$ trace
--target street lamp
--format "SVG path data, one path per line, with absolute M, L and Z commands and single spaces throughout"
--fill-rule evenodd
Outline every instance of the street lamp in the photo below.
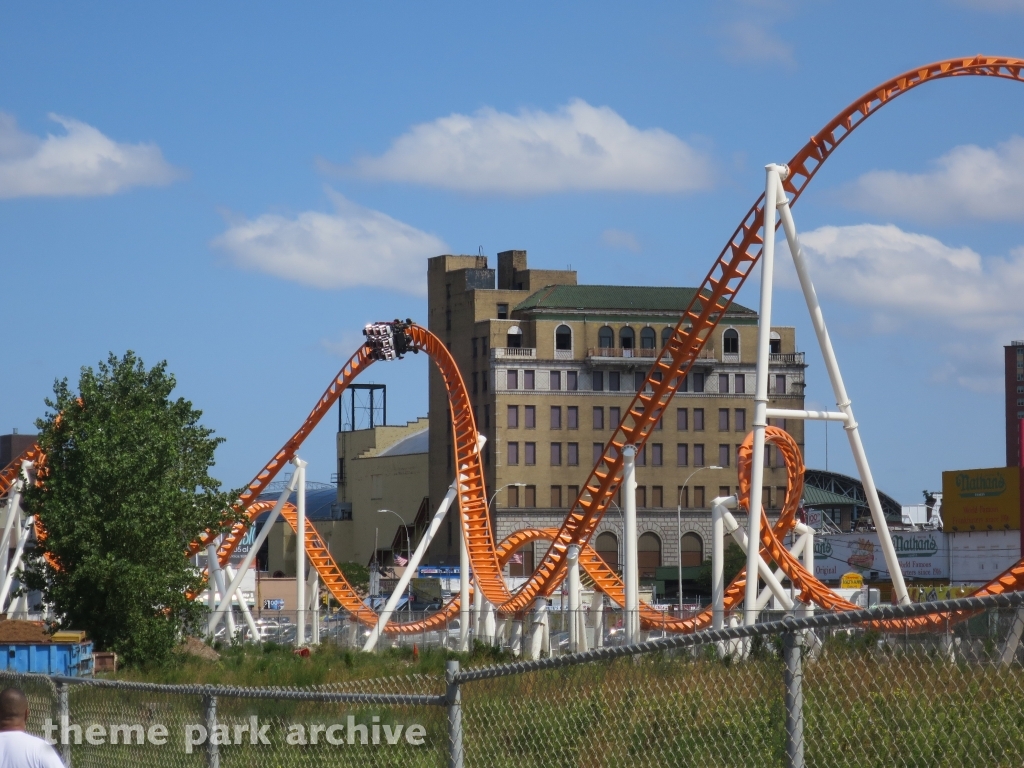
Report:
M 411 561 L 411 542 L 407 526 L 403 518 L 395 511 L 388 509 L 377 509 L 376 513 L 385 513 L 385 512 L 393 514 L 399 519 L 402 524 L 402 529 L 404 530 L 407 542 L 407 555 L 408 559 L 406 565 L 408 565 Z M 411 589 L 411 579 L 409 585 L 409 592 L 408 609 L 411 613 L 412 596 Z
M 520 482 L 512 482 L 504 485 L 495 490 L 488 501 L 487 505 L 488 513 L 490 514 L 492 504 L 498 493 L 504 489 L 510 487 L 525 488 L 528 484 Z M 511 563 L 509 563 L 509 568 L 510 570 Z
M 678 598 L 680 619 L 682 616 L 683 600 L 682 585 L 682 561 L 681 538 L 681 499 L 683 491 L 694 476 L 705 469 L 722 469 L 723 467 L 715 465 L 700 468 L 691 473 L 680 487 L 677 503 L 677 542 L 678 582 Z

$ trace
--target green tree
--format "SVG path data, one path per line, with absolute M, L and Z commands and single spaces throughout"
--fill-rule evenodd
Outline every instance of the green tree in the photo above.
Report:
M 738 573 L 746 567 L 746 555 L 734 541 L 730 541 L 724 550 L 723 570 L 724 582 L 726 586 L 735 578 Z M 712 571 L 711 559 L 707 559 L 702 563 L 701 570 L 695 580 L 702 592 L 710 593 L 712 585 L 711 581 Z
M 223 441 L 198 422 L 202 414 L 188 400 L 170 398 L 176 383 L 163 362 L 148 370 L 131 350 L 120 359 L 113 354 L 95 370 L 83 367 L 76 394 L 65 379 L 56 381 L 46 417 L 37 421 L 40 445 L 46 456 L 36 484 L 25 495 L 27 510 L 41 519 L 47 533 L 27 567 L 27 585 L 43 591 L 44 599 L 53 605 L 60 627 L 86 630 L 99 649 L 114 650 L 129 664 L 165 660 L 184 629 L 195 625 L 204 609 L 187 597 L 203 589 L 203 580 L 184 553 L 188 545 L 209 528 L 223 528 L 236 517 L 230 508 L 238 493 L 220 491 L 220 483 L 209 475 L 216 447 Z

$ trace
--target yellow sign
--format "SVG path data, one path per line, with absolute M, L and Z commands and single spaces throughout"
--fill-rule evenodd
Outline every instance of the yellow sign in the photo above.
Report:
M 1022 513 L 1020 487 L 1021 470 L 1016 467 L 1000 467 L 989 469 L 980 469 L 943 472 L 943 493 L 941 510 L 944 532 L 960 532 L 1002 530 L 1020 530 Z
M 848 572 L 841 577 L 840 587 L 843 589 L 859 589 L 863 588 L 864 582 L 863 577 L 861 574 L 853 572 Z
M 946 600 L 969 596 L 975 592 L 977 588 L 973 587 L 941 585 L 920 585 L 918 586 L 908 586 L 908 591 L 911 601 L 915 603 L 928 602 L 939 600 Z

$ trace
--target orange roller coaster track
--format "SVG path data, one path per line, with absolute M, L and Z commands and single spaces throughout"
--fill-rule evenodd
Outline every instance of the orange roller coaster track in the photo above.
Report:
M 628 444 L 642 446 L 760 257 L 763 240 L 764 200 L 761 195 L 735 230 L 666 343 L 559 529 L 520 531 L 498 544 L 491 529 L 477 434 L 468 394 L 455 362 L 443 344 L 427 330 L 413 324 L 395 324 L 408 340 L 410 351 L 425 351 L 438 367 L 449 395 L 458 485 L 459 512 L 472 570 L 484 596 L 505 615 L 523 613 L 537 597 L 552 593 L 564 576 L 569 545 L 582 545 L 580 562 L 597 587 L 621 605 L 624 593 L 621 581 L 587 545 L 623 478 L 622 448 Z M 921 84 L 952 77 L 981 76 L 1021 81 L 1024 59 L 977 56 L 939 62 L 905 72 L 864 94 L 836 116 L 791 159 L 784 187 L 795 203 L 824 162 L 857 127 L 887 103 Z M 348 386 L 375 360 L 364 346 L 345 365 L 300 428 L 256 476 L 238 501 L 237 508 L 245 511 L 245 519 L 234 526 L 218 550 L 218 558 L 225 563 L 252 521 L 266 506 L 256 500 Z M 791 527 L 802 484 L 803 464 L 795 445 L 785 432 L 769 430 L 768 436 L 785 455 L 790 487 L 787 504 L 776 526 L 762 525 L 761 547 L 765 560 L 774 561 L 788 574 L 805 599 L 831 609 L 852 609 L 807 571 L 782 547 L 779 537 Z M 373 623 L 376 618 L 347 583 L 314 530 L 310 530 L 305 543 L 312 562 L 335 597 L 362 622 Z M 502 565 L 516 548 L 536 539 L 552 542 L 531 578 L 514 594 L 510 594 L 501 573 Z M 709 618 L 704 614 L 689 620 L 667 619 L 653 610 L 642 608 L 642 625 L 686 632 L 705 626 Z M 983 588 L 982 595 L 1024 588 L 1024 560 Z M 440 625 L 457 610 L 457 598 L 426 621 L 389 625 L 388 632 L 420 631 Z M 7 493 L 23 462 L 40 458 L 35 446 L 0 472 L 0 494 Z M 749 439 L 740 460 L 741 504 L 746 501 L 749 482 Z M 726 591 L 727 608 L 741 599 L 745 576 L 741 573 Z M 217 535 L 212 530 L 187 550 L 196 553 Z M 286 504 L 284 516 L 294 527 L 294 513 Z

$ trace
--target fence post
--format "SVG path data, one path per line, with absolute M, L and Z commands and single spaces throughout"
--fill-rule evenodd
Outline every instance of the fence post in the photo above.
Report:
M 788 631 L 783 636 L 784 673 L 786 720 L 786 768 L 804 768 L 803 709 L 803 698 L 802 683 L 803 679 L 802 660 L 803 631 Z
M 464 763 L 461 694 L 457 678 L 460 667 L 458 660 L 451 660 L 446 663 L 445 679 L 446 683 L 446 699 L 448 719 L 448 768 L 463 768 Z
M 203 700 L 205 716 L 205 724 L 207 732 L 206 753 L 206 762 L 207 768 L 219 768 L 219 747 L 214 741 L 214 735 L 217 724 L 217 700 L 215 696 L 211 695 L 204 695 Z
M 57 693 L 58 715 L 59 732 L 58 737 L 59 754 L 65 768 L 71 768 L 71 748 L 70 739 L 64 739 L 65 730 L 70 724 L 69 701 L 69 692 L 67 683 L 61 682 L 56 683 Z

